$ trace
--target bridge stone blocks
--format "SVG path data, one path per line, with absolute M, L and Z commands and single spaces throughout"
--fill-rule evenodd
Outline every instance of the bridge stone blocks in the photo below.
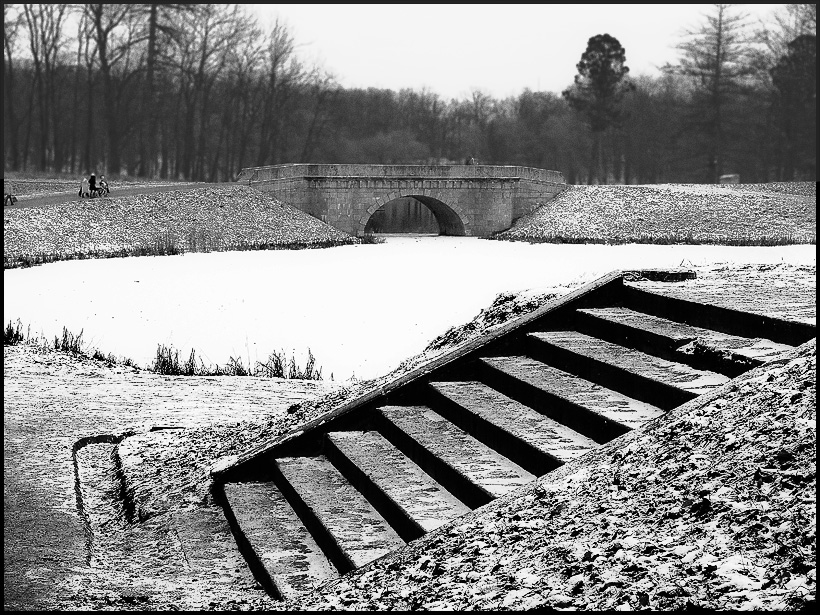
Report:
M 485 236 L 509 228 L 516 219 L 548 201 L 567 187 L 561 172 L 511 166 L 467 165 L 329 165 L 293 164 L 242 169 L 238 180 L 273 195 L 280 200 L 353 235 L 363 235 L 369 219 L 377 210 L 397 198 L 412 196 L 427 206 L 435 216 L 443 235 Z

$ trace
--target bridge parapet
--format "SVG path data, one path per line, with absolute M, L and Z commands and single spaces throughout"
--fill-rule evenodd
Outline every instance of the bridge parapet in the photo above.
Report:
M 562 173 L 558 171 L 519 166 L 485 165 L 378 165 L 356 164 L 286 164 L 280 165 L 244 168 L 239 174 L 238 181 L 258 182 L 302 178 L 369 178 L 432 179 L 519 179 L 564 184 L 565 180 Z

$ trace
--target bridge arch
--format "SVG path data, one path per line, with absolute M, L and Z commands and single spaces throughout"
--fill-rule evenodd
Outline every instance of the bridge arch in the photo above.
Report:
M 469 223 L 464 213 L 458 205 L 450 205 L 439 199 L 432 196 L 421 194 L 399 194 L 397 195 L 388 195 L 380 199 L 366 210 L 365 214 L 360 218 L 358 226 L 358 236 L 364 235 L 368 223 L 373 215 L 397 199 L 411 197 L 426 206 L 432 213 L 439 227 L 439 234 L 453 236 L 464 236 L 468 234 Z

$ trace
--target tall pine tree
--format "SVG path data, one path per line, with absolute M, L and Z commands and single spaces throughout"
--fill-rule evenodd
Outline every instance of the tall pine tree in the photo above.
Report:
M 633 86 L 625 78 L 630 69 L 626 66 L 625 50 L 617 39 L 608 34 L 600 34 L 589 39 L 586 50 L 576 66 L 578 71 L 573 85 L 562 93 L 572 108 L 583 116 L 593 135 L 592 166 L 593 180 L 606 182 L 607 174 L 602 154 L 602 135 L 611 127 L 617 125 L 621 117 L 621 104 L 623 97 Z

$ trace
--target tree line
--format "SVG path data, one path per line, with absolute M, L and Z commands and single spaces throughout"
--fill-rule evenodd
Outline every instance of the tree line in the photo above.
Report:
M 722 174 L 737 173 L 744 182 L 816 178 L 816 5 L 788 5 L 765 27 L 756 27 L 734 5 L 718 5 L 679 40 L 680 60 L 656 77 L 629 75 L 627 52 L 610 32 L 591 36 L 574 81 L 562 94 L 527 90 L 516 96 L 497 100 L 477 89 L 463 100 L 445 100 L 430 90 L 343 89 L 329 73 L 300 59 L 292 33 L 281 21 L 266 29 L 239 4 L 4 4 L 4 170 L 77 174 L 122 173 L 151 178 L 221 181 L 233 179 L 242 167 L 296 162 L 398 164 L 459 163 L 472 156 L 481 163 L 518 165 L 561 170 L 569 183 L 715 182 Z

